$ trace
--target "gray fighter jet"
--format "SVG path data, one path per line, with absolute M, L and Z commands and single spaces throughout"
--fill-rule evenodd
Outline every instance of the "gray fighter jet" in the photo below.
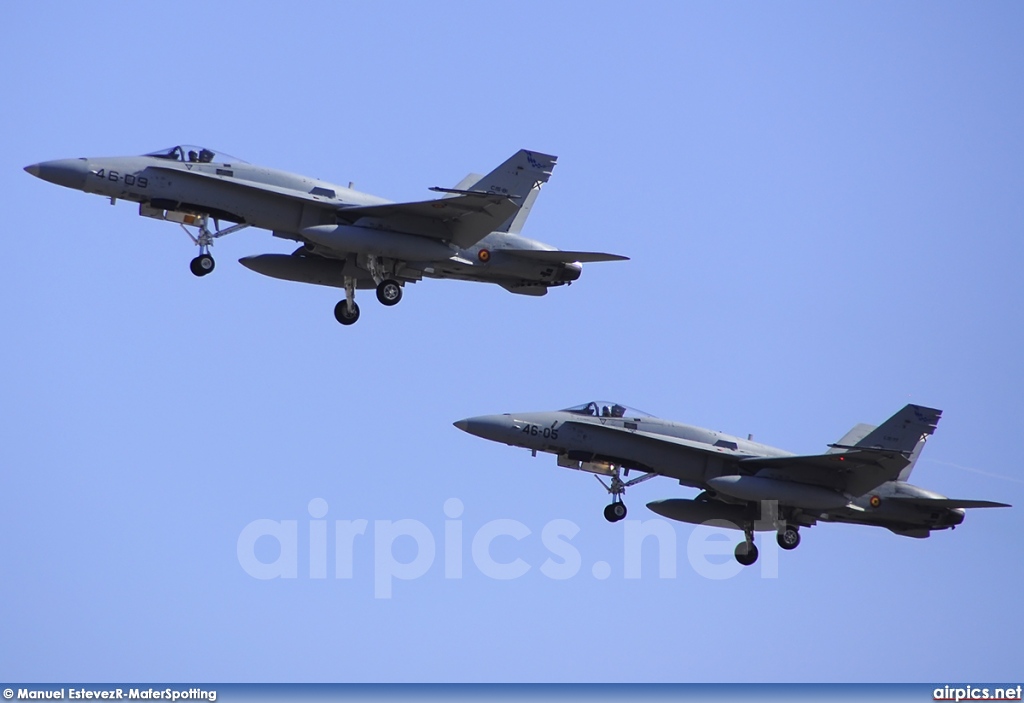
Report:
M 812 526 L 819 521 L 882 526 L 897 534 L 918 538 L 928 537 L 931 531 L 957 527 L 965 518 L 964 508 L 1010 507 L 990 501 L 950 499 L 907 482 L 928 436 L 934 432 L 942 411 L 909 404 L 879 426 L 858 424 L 822 455 L 800 456 L 746 439 L 669 421 L 611 402 L 592 402 L 563 410 L 472 417 L 453 423 L 460 430 L 489 440 L 557 455 L 558 466 L 594 473 L 613 499 L 603 513 L 611 523 L 625 518 L 627 510 L 621 498 L 628 487 L 660 474 L 702 491 L 695 499 L 676 498 L 651 502 L 646 506 L 663 517 L 695 524 L 711 523 L 744 531 L 745 539 L 734 551 L 738 563 L 752 565 L 759 556 L 753 538 L 755 531 L 776 531 L 779 545 L 789 551 L 800 543 L 799 528 Z M 642 475 L 628 480 L 629 471 Z
M 205 276 L 215 268 L 210 248 L 216 239 L 250 226 L 271 230 L 275 236 L 300 242 L 302 246 L 291 255 L 267 254 L 242 258 L 239 262 L 257 272 L 280 279 L 343 288 L 347 297 L 335 307 L 335 317 L 346 326 L 360 317 L 354 294 L 357 288 L 375 288 L 378 300 L 387 307 L 399 303 L 405 284 L 429 277 L 495 283 L 514 293 L 541 297 L 551 287 L 569 284 L 580 277 L 583 263 L 622 260 L 627 257 L 594 252 L 562 251 L 519 234 L 542 185 L 548 181 L 557 158 L 522 149 L 485 177 L 472 173 L 454 188 L 430 188 L 442 194 L 438 199 L 397 204 L 335 184 L 251 164 L 206 148 L 184 145 L 139 156 L 62 159 L 26 166 L 25 171 L 49 182 L 110 198 L 139 202 L 139 215 L 179 223 L 200 249 L 190 266 L 195 276 Z M 234 223 L 221 229 L 221 222 Z

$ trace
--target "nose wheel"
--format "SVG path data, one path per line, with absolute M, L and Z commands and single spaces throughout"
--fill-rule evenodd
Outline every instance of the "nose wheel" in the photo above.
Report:
M 613 523 L 617 522 L 625 518 L 628 512 L 626 507 L 620 499 L 606 506 L 604 510 L 604 516 L 607 521 Z
M 219 221 L 215 220 L 216 231 L 211 231 L 208 227 L 208 215 L 187 215 L 188 223 L 177 220 L 182 228 L 199 248 L 200 252 L 190 263 L 190 269 L 194 276 L 201 277 L 206 276 L 214 270 L 215 264 L 213 257 L 209 253 L 211 247 L 216 239 L 248 227 L 246 223 L 237 224 L 222 230 L 219 225 Z M 188 226 L 192 226 L 198 228 L 198 234 L 194 235 L 189 231 Z
M 627 488 L 654 477 L 655 473 L 646 473 L 628 481 L 622 481 L 619 465 L 610 465 L 610 484 L 606 484 L 598 475 L 594 476 L 612 496 L 612 502 L 604 508 L 604 518 L 612 523 L 617 522 L 625 518 L 628 512 L 622 498 Z M 628 468 L 625 473 L 628 475 Z
M 215 261 L 207 252 L 194 258 L 190 263 L 190 269 L 193 275 L 200 277 L 206 276 L 214 270 L 215 266 Z

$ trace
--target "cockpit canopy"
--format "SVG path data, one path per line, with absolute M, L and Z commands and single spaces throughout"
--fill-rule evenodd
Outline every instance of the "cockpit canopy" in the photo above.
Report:
M 241 163 L 245 162 L 223 152 L 219 152 L 203 147 L 192 145 L 179 145 L 173 147 L 145 154 L 146 156 L 182 162 L 201 163 L 216 163 L 220 164 Z
M 631 417 L 653 417 L 649 414 L 617 403 L 605 401 L 593 401 L 588 403 L 564 409 L 563 411 L 575 414 L 599 417 L 610 417 L 614 418 Z

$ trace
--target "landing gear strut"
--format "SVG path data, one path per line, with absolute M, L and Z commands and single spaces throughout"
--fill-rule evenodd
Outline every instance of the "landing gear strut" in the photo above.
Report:
M 745 540 L 736 547 L 734 553 L 737 562 L 744 566 L 749 566 L 755 563 L 758 557 L 758 551 L 754 542 L 753 531 L 751 527 L 744 528 Z
M 215 239 L 236 232 L 249 226 L 245 223 L 237 224 L 222 230 L 219 227 L 219 222 L 215 220 L 216 231 L 210 231 L 208 227 L 208 215 L 192 216 L 188 214 L 187 218 L 192 220 L 189 225 L 194 226 L 199 230 L 195 236 L 190 232 L 185 222 L 179 222 L 182 228 L 199 248 L 201 253 L 190 262 L 190 270 L 195 276 L 200 277 L 206 276 L 214 270 L 215 262 L 209 251 Z
M 383 260 L 378 257 L 369 257 L 364 260 L 360 258 L 359 265 L 364 265 L 371 275 L 376 285 L 376 295 L 379 302 L 386 306 L 393 306 L 402 300 L 403 292 L 401 284 L 393 278 L 386 277 L 386 275 L 394 275 L 393 271 L 386 266 Z M 359 317 L 359 309 L 355 302 L 355 292 L 356 278 L 347 275 L 344 280 L 346 299 L 338 303 L 335 308 L 335 316 L 339 323 L 347 326 L 357 321 Z M 350 258 L 351 265 L 357 266 L 356 258 Z
M 594 475 L 598 480 L 612 496 L 612 502 L 604 508 L 604 518 L 612 523 L 617 522 L 625 518 L 628 512 L 622 498 L 627 488 L 654 477 L 655 473 L 647 473 L 628 481 L 623 481 L 620 474 L 620 467 L 616 465 L 610 465 L 610 485 L 601 480 L 600 476 Z M 625 473 L 628 475 L 628 468 Z
M 355 279 L 346 275 L 344 283 L 346 294 L 346 299 L 339 302 L 335 307 L 334 313 L 338 322 L 346 326 L 353 324 L 358 320 L 360 314 L 358 305 L 354 302 L 355 288 Z

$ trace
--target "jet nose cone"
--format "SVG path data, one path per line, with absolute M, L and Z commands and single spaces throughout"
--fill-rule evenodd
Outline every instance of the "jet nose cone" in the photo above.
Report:
M 44 162 L 25 167 L 25 170 L 32 175 L 52 183 L 66 187 L 80 190 L 84 189 L 88 172 L 88 162 L 84 159 L 62 159 Z
M 481 438 L 493 441 L 508 442 L 510 435 L 510 429 L 514 427 L 513 423 L 508 416 L 500 415 L 487 415 L 467 418 L 452 423 L 454 426 L 463 431 Z

